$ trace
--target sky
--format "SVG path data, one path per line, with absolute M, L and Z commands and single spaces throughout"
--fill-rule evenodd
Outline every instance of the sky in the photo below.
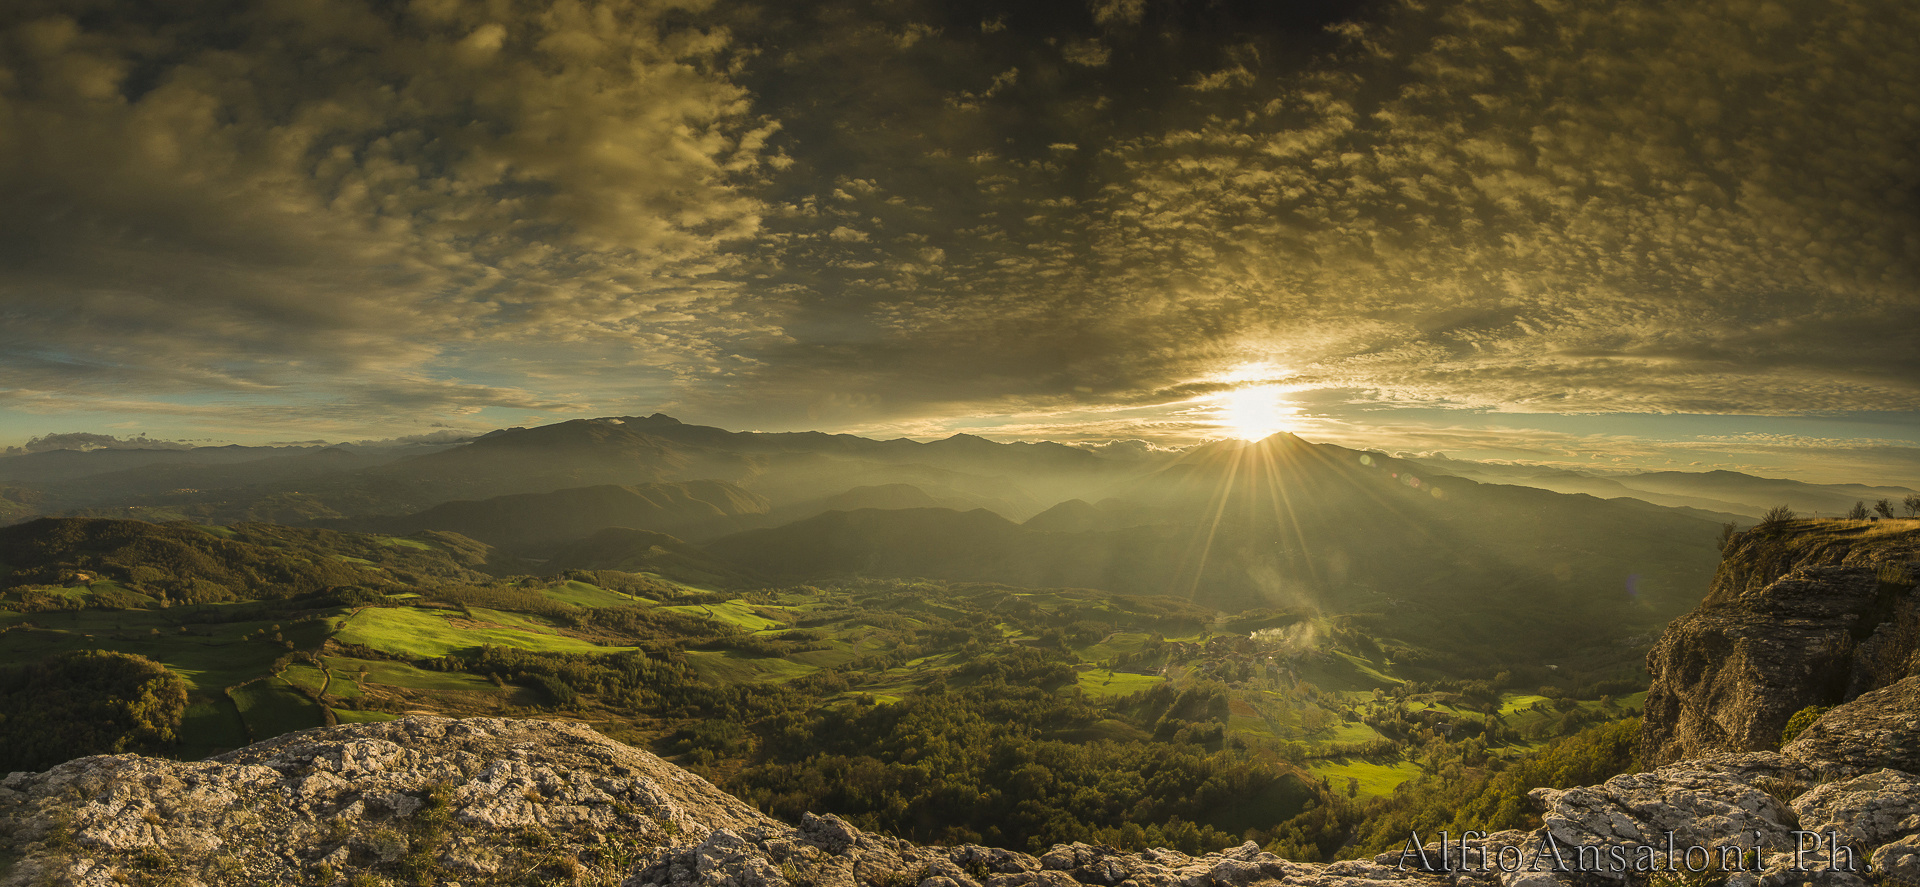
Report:
M 936 438 L 963 431 L 1001 440 L 1140 441 L 1166 447 L 1281 430 L 1352 446 L 1611 471 L 1728 468 L 1796 479 L 1920 485 L 1920 6 L 1903 0 L 1455 0 L 1204 0 L 512 3 L 505 0 L 14 1 L 0 15 L 0 448 L 71 434 L 238 443 L 450 435 L 581 417 L 662 413 L 720 427 Z

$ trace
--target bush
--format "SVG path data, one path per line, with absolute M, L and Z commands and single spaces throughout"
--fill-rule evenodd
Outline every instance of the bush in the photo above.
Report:
M 1798 711 L 1791 717 L 1783 730 L 1780 743 L 1784 746 L 1794 740 L 1825 713 L 1830 710 L 1831 706 L 1809 706 Z
M 1774 529 L 1797 519 L 1797 515 L 1789 506 L 1782 504 L 1769 509 L 1763 516 L 1759 528 Z

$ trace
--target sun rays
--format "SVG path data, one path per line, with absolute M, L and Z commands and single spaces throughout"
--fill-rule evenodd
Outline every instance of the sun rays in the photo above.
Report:
M 1214 422 L 1226 436 L 1244 441 L 1256 441 L 1284 431 L 1290 431 L 1299 411 L 1286 397 L 1292 388 L 1278 382 L 1290 374 L 1286 371 L 1266 363 L 1252 363 L 1241 365 L 1216 377 L 1219 382 L 1238 386 L 1212 396 Z
M 1277 433 L 1290 430 L 1290 424 L 1299 411 L 1297 407 L 1290 406 L 1284 398 L 1284 391 L 1273 385 L 1259 385 L 1235 389 L 1219 396 L 1219 422 L 1228 436 L 1247 441 L 1257 441 Z

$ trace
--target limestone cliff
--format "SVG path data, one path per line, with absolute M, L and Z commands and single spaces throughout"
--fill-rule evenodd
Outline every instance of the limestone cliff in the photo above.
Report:
M 1658 764 L 1723 752 L 1773 750 L 1792 714 L 1810 706 L 1831 706 L 1913 674 L 1920 665 L 1920 597 L 1913 578 L 1920 573 L 1920 522 L 1896 521 L 1879 523 L 1803 522 L 1748 531 L 1733 540 L 1701 606 L 1669 625 L 1647 659 L 1652 678 L 1641 741 L 1643 761 Z

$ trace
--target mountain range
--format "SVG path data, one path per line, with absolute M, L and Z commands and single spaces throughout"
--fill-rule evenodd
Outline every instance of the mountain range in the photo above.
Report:
M 1519 484 L 1520 469 L 1445 462 L 1436 465 L 1279 435 L 1257 442 L 1222 441 L 1179 451 L 1125 459 L 1056 443 L 997 443 L 963 433 L 939 441 L 877 440 L 842 434 L 742 432 L 689 424 L 656 413 L 504 429 L 462 443 L 397 450 L 354 449 L 106 451 L 0 457 L 13 520 L 46 514 L 222 524 L 257 521 L 399 535 L 429 530 L 460 534 L 491 546 L 496 572 L 615 567 L 656 557 L 662 533 L 717 575 L 752 575 L 793 582 L 868 576 L 1088 588 L 1128 594 L 1165 594 L 1211 608 L 1348 614 L 1413 647 L 1467 656 L 1482 648 L 1531 649 L 1543 657 L 1650 631 L 1692 605 L 1714 566 L 1721 523 L 1745 520 L 1722 499 L 1679 492 L 1721 483 L 1717 476 L 1643 477 L 1666 493 L 1605 498 L 1572 488 L 1580 482 L 1606 494 L 1597 478 L 1565 478 L 1562 492 Z M 1439 616 L 1466 611 L 1479 617 L 1441 630 Z

